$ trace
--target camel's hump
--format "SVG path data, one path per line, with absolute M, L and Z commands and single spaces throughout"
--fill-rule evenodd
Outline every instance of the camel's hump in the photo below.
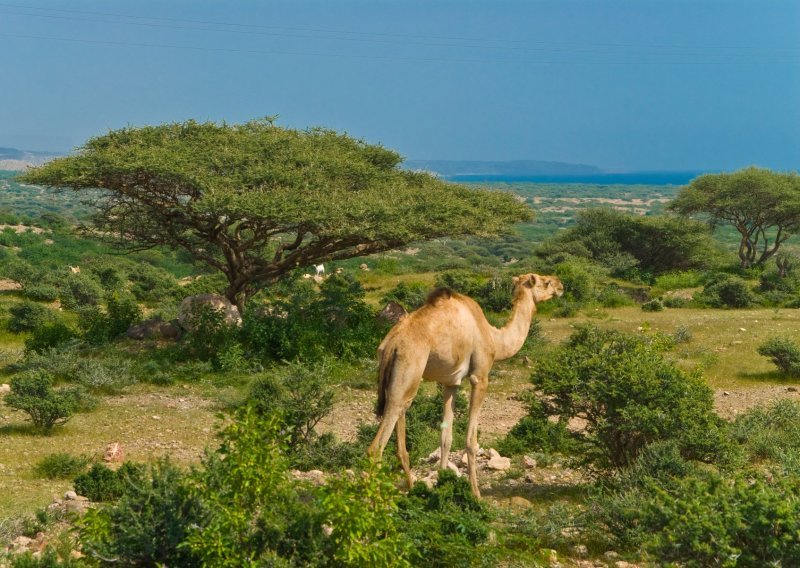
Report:
M 450 288 L 445 287 L 441 287 L 435 289 L 428 295 L 426 300 L 426 304 L 430 305 L 434 305 L 441 300 L 445 300 L 449 299 L 453 297 L 454 293 Z

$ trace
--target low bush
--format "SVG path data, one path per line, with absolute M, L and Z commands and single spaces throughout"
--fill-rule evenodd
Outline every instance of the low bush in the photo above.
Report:
M 144 465 L 126 461 L 119 469 L 115 471 L 100 463 L 95 463 L 89 471 L 76 477 L 73 483 L 76 492 L 92 501 L 97 502 L 113 501 L 121 497 L 129 486 L 143 483 L 146 476 L 146 469 Z
M 59 297 L 59 291 L 57 287 L 51 284 L 42 283 L 40 284 L 31 284 L 24 287 L 23 292 L 24 296 L 29 299 L 34 301 L 49 302 L 55 302 Z
M 737 416 L 731 427 L 731 434 L 734 440 L 743 446 L 747 456 L 752 462 L 773 464 L 779 466 L 781 475 L 791 474 L 800 475 L 800 402 L 789 400 L 780 400 L 766 407 L 757 407 Z
M 642 311 L 649 312 L 659 312 L 664 310 L 665 308 L 664 304 L 661 299 L 657 298 L 644 303 L 641 306 Z
M 800 348 L 791 340 L 787 338 L 774 337 L 769 339 L 757 348 L 757 352 L 761 355 L 769 358 L 778 368 L 782 374 L 792 377 L 796 377 L 800 376 Z
M 675 440 L 684 456 L 707 461 L 723 458 L 730 445 L 727 441 L 724 423 L 713 411 L 713 397 L 699 373 L 686 373 L 663 356 L 662 349 L 672 344 L 671 338 L 664 336 L 644 337 L 585 326 L 578 329 L 563 346 L 538 361 L 531 379 L 536 389 L 542 392 L 541 407 L 532 407 L 529 421 L 541 424 L 541 413 L 566 421 L 574 417 L 582 417 L 586 422 L 586 428 L 570 433 L 576 445 L 576 453 L 596 469 L 617 469 L 630 465 L 648 444 L 661 440 Z
M 7 324 L 8 330 L 15 333 L 28 332 L 44 325 L 44 324 L 53 322 L 56 318 L 56 314 L 50 309 L 40 304 L 26 301 L 12 306 L 9 310 L 10 318 Z
M 403 281 L 390 290 L 380 299 L 383 304 L 393 301 L 401 305 L 408 311 L 416 310 L 424 304 L 430 290 L 429 286 L 422 283 L 414 282 L 407 282 Z
M 78 333 L 72 328 L 62 321 L 55 321 L 45 323 L 33 329 L 30 337 L 26 340 L 25 345 L 26 353 L 41 353 L 56 347 L 62 346 L 67 343 L 78 338 Z
M 30 420 L 37 429 L 49 434 L 55 425 L 64 425 L 79 408 L 82 394 L 76 389 L 54 389 L 52 385 L 52 379 L 50 375 L 41 371 L 32 371 L 14 377 L 10 383 L 10 391 L 5 398 L 5 403 L 10 407 L 28 414 Z
M 572 452 L 574 444 L 569 434 L 566 420 L 549 421 L 545 407 L 542 401 L 538 399 L 534 393 L 528 392 L 525 398 L 527 413 L 509 432 L 499 443 L 497 449 L 503 455 L 515 455 L 529 453 L 534 451 L 546 454 L 559 453 L 568 454 Z
M 168 461 L 159 461 L 152 465 L 147 474 L 140 475 L 143 470 L 136 468 L 136 475 L 128 475 L 119 489 L 118 500 L 111 506 L 89 509 L 78 524 L 83 555 L 103 563 L 126 566 L 189 566 L 198 565 L 197 560 L 188 548 L 179 546 L 194 528 L 203 523 L 205 512 L 200 499 L 190 488 L 190 480 L 178 469 Z M 102 495 L 109 498 L 116 491 L 107 491 Z
M 64 452 L 50 454 L 41 459 L 33 468 L 34 473 L 40 477 L 50 479 L 72 479 L 83 472 L 88 465 L 89 461 L 85 456 L 74 456 Z
M 142 318 L 142 313 L 134 297 L 114 292 L 108 298 L 106 311 L 94 306 L 84 308 L 79 311 L 79 326 L 83 333 L 84 340 L 95 345 L 100 345 L 108 342 L 123 334 L 133 323 Z
M 79 274 L 70 274 L 64 278 L 60 288 L 60 298 L 62 307 L 69 309 L 74 309 L 86 306 L 96 306 L 101 302 L 105 292 L 99 282 L 87 275 Z
M 746 281 L 739 277 L 723 273 L 717 275 L 707 282 L 701 294 L 696 295 L 695 299 L 712 307 L 725 308 L 745 308 L 753 306 L 757 300 L 755 295 Z

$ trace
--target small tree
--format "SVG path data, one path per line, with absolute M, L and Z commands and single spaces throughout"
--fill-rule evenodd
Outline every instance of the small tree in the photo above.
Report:
M 778 368 L 784 374 L 793 377 L 800 377 L 800 347 L 788 338 L 772 337 L 758 347 L 757 352 L 761 355 L 769 358 Z
M 11 391 L 5 398 L 5 402 L 9 407 L 26 412 L 36 428 L 46 433 L 50 433 L 55 425 L 62 425 L 68 421 L 78 408 L 80 399 L 79 393 L 73 389 L 53 390 L 51 377 L 44 371 L 33 371 L 14 378 L 10 382 Z
M 439 180 L 432 175 L 399 169 L 401 158 L 396 152 L 321 128 L 300 131 L 277 127 L 270 118 L 237 125 L 190 122 L 120 130 L 89 140 L 77 154 L 51 161 L 21 176 L 27 182 L 82 191 L 103 189 L 93 226 L 96 234 L 130 250 L 164 246 L 185 250 L 194 259 L 224 273 L 229 283 L 224 295 L 241 309 L 260 285 L 269 284 L 299 266 L 360 256 L 399 247 L 411 242 L 453 235 L 496 235 L 511 223 L 529 219 L 532 211 L 505 192 L 472 189 Z
M 778 252 L 781 245 L 793 234 L 800 230 L 800 177 L 795 173 L 780 173 L 754 167 L 750 167 L 732 173 L 708 174 L 697 177 L 687 186 L 682 188 L 678 196 L 669 206 L 673 210 L 685 215 L 705 214 L 712 226 L 731 225 L 740 235 L 740 243 L 738 251 L 741 267 L 746 268 L 762 265 Z

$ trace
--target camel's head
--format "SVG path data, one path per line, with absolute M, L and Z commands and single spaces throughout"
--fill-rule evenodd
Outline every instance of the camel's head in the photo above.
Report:
M 545 276 L 532 273 L 517 276 L 512 279 L 515 287 L 523 286 L 532 290 L 533 298 L 536 303 L 548 300 L 554 297 L 559 297 L 563 295 L 564 288 L 562 283 L 558 277 L 554 276 Z

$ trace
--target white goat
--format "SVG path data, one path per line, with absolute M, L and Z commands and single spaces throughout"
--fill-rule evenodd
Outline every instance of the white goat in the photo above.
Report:
M 325 274 L 325 269 L 324 264 L 318 264 L 320 265 L 315 265 L 316 275 L 317 276 L 324 276 Z

